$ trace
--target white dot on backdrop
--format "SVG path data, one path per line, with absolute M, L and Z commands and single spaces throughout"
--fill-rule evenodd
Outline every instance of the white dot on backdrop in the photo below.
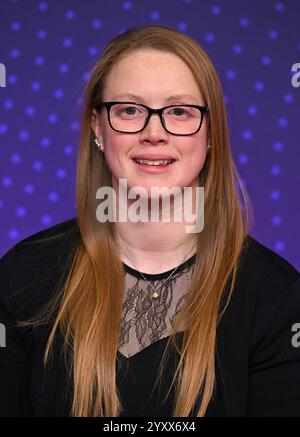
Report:
M 263 91 L 264 89 L 264 83 L 260 81 L 256 82 L 254 85 L 254 89 L 257 91 Z
M 29 140 L 28 139 L 30 135 L 28 131 L 24 130 L 23 130 L 19 132 L 19 139 L 23 141 Z
M 65 74 L 69 72 L 69 66 L 67 64 L 63 64 L 59 66 L 58 69 L 60 73 Z
M 52 217 L 50 215 L 46 214 L 41 217 L 41 221 L 44 225 L 48 225 L 52 223 Z
M 11 30 L 16 31 L 20 30 L 22 26 L 20 22 L 18 21 L 11 23 L 11 27 L 10 25 Z
M 250 105 L 252 106 L 249 106 L 248 110 L 248 114 L 252 116 L 255 116 L 257 113 L 257 107 L 254 105 Z
M 276 165 L 274 166 L 272 166 L 271 171 L 272 174 L 276 176 L 280 174 L 281 173 L 281 169 L 280 166 Z
M 211 8 L 211 13 L 215 15 L 217 15 L 221 13 L 221 8 L 217 5 L 213 5 Z
M 10 231 L 9 229 L 8 235 L 10 239 L 15 240 L 19 238 L 20 233 L 18 229 L 11 229 Z
M 73 146 L 71 145 L 66 145 L 64 148 L 64 152 L 66 155 L 70 155 L 73 154 Z
M 274 30 L 270 30 L 269 33 L 269 35 L 268 33 L 270 39 L 277 39 L 278 37 L 278 31 Z
M 92 22 L 92 26 L 94 29 L 98 29 L 102 27 L 102 21 L 98 19 L 94 19 Z
M 231 70 L 227 70 L 226 73 L 226 77 L 231 80 L 235 78 L 236 76 L 236 72 L 234 70 L 230 69 Z
M 98 47 L 94 46 L 90 47 L 89 46 L 88 51 L 89 55 L 94 56 L 98 53 L 99 50 Z
M 152 11 L 150 14 L 150 19 L 154 21 L 158 21 L 160 18 L 160 13 L 157 11 Z
M 277 215 L 274 215 L 272 218 L 272 222 L 273 226 L 279 226 L 282 222 L 282 220 L 281 216 Z
M 211 42 L 215 41 L 215 35 L 212 33 L 209 33 L 205 34 L 205 39 L 207 42 Z
M 60 179 L 61 179 L 65 178 L 66 174 L 66 170 L 61 168 L 62 169 L 57 169 L 56 173 L 56 177 Z
M 280 141 L 275 141 L 273 145 L 273 148 L 277 151 L 281 151 L 283 148 L 284 147 L 282 142 Z
M 17 83 L 18 81 L 18 77 L 16 75 L 12 74 L 8 76 L 8 80 L 7 80 L 9 84 L 13 85 Z
M 68 10 L 70 11 L 66 11 L 65 16 L 66 19 L 69 20 L 73 20 L 76 16 L 75 12 L 72 10 Z
M 44 29 L 40 29 L 39 31 L 38 29 L 37 36 L 40 39 L 45 39 L 47 36 L 47 31 Z
M 246 27 L 248 26 L 250 22 L 248 18 L 244 17 L 240 19 L 240 24 L 242 27 Z
M 36 109 L 34 107 L 30 106 L 25 109 L 25 113 L 27 116 L 31 116 L 35 115 L 36 111 Z
M 277 1 L 279 2 L 276 2 L 274 6 L 277 11 L 280 12 L 284 11 L 285 10 L 285 6 L 283 2 Z
M 11 156 L 11 161 L 13 164 L 17 164 L 21 162 L 21 160 L 22 160 L 20 155 L 16 153 L 12 155 Z
M 66 47 L 71 47 L 73 45 L 73 41 L 72 38 L 68 37 L 69 38 L 65 38 L 63 41 L 63 46 Z
M 243 47 L 239 44 L 235 44 L 233 47 L 233 49 L 234 53 L 238 54 L 242 53 L 243 49 Z
M 57 192 L 51 192 L 50 194 L 49 192 L 48 199 L 49 201 L 54 203 L 58 201 L 59 197 L 59 196 Z
M 286 127 L 288 125 L 288 121 L 285 117 L 282 117 L 278 118 L 277 124 L 281 127 Z
M 31 85 L 32 90 L 37 91 L 39 91 L 41 87 L 41 84 L 38 82 L 33 82 Z
M 35 63 L 35 65 L 40 66 L 45 64 L 45 58 L 43 56 L 39 56 L 37 57 L 36 57 L 34 61 Z
M 50 138 L 44 137 L 46 138 L 42 138 L 41 141 L 41 143 L 42 147 L 47 148 L 51 145 L 51 141 Z
M 26 186 L 25 184 L 24 190 L 26 194 L 30 194 L 34 193 L 35 189 L 33 185 L 31 184 L 27 184 Z
M 130 1 L 124 1 L 122 5 L 122 8 L 125 10 L 131 10 L 133 6 L 132 2 Z
M 61 99 L 64 95 L 64 93 L 62 89 L 56 89 L 53 93 L 54 97 L 57 99 Z
M 5 134 L 7 131 L 8 130 L 7 125 L 3 124 L 0 124 L 0 134 Z
M 186 31 L 187 29 L 187 23 L 185 22 L 180 22 L 177 24 L 177 28 L 181 31 Z
M 55 124 L 58 120 L 58 116 L 55 114 L 49 114 L 49 116 L 47 118 L 49 123 L 51 124 Z
M 284 100 L 286 103 L 290 103 L 294 101 L 294 96 L 290 93 L 286 93 L 284 96 Z
M 280 240 L 278 241 L 276 241 L 275 244 L 275 250 L 279 251 L 280 252 L 284 251 L 285 249 L 285 242 Z
M 277 190 L 273 190 L 270 194 L 271 199 L 274 201 L 276 201 L 280 199 L 281 197 L 281 193 Z
M 37 161 L 33 162 L 33 169 L 36 171 L 41 171 L 43 168 L 43 163 L 40 161 Z
M 78 131 L 80 127 L 80 123 L 77 121 L 73 121 L 70 126 L 71 130 L 74 131 Z
M 3 103 L 5 109 L 12 109 L 14 107 L 14 103 L 13 100 L 9 99 L 8 99 L 4 101 L 4 105 Z
M 10 56 L 12 58 L 17 59 L 20 55 L 20 50 L 18 49 L 13 49 L 12 51 L 11 49 Z
M 271 58 L 268 56 L 263 56 L 261 61 L 263 65 L 265 65 L 266 66 L 271 65 Z
M 5 187 L 10 187 L 12 184 L 12 180 L 11 178 L 7 176 L 7 177 L 2 178 L 2 185 Z
M 43 11 L 47 9 L 48 7 L 48 6 L 47 2 L 43 2 L 45 1 L 41 2 L 38 4 L 38 10 Z
M 242 135 L 243 139 L 248 140 L 250 140 L 252 137 L 253 136 L 252 131 L 248 130 L 246 130 L 242 132 Z
M 90 73 L 89 72 L 85 72 L 82 77 L 84 81 L 87 81 L 89 78 Z
M 24 217 L 27 213 L 27 211 L 25 207 L 21 206 L 17 207 L 16 211 L 16 215 L 19 217 Z
M 240 154 L 239 157 L 239 163 L 244 165 L 248 163 L 248 155 L 246 154 Z

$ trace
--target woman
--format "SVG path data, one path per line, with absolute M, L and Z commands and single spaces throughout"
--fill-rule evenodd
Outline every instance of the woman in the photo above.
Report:
M 34 235 L 14 246 L 1 260 L 1 321 L 6 328 L 6 347 L 1 349 L 1 380 L 0 415 L 53 416 L 273 416 L 300 415 L 300 351 L 297 340 L 297 325 L 300 321 L 300 273 L 285 260 L 250 237 L 251 210 L 246 193 L 241 184 L 231 155 L 222 89 L 212 62 L 204 50 L 190 37 L 176 30 L 160 26 L 147 26 L 127 31 L 112 40 L 93 69 L 86 86 L 77 173 L 77 214 L 75 218 Z M 181 188 L 190 187 L 194 195 L 199 187 L 204 187 L 204 228 L 199 232 L 187 232 L 187 220 L 151 221 L 149 213 L 164 210 L 162 195 L 156 208 L 152 204 L 152 187 Z M 105 187 L 112 188 L 120 201 L 119 188 L 125 179 L 128 213 L 134 202 L 129 193 L 140 193 L 148 208 L 142 220 L 103 220 L 104 211 L 96 213 L 101 196 L 96 190 Z M 175 200 L 181 192 L 171 199 L 171 212 L 176 211 Z M 197 210 L 197 201 L 192 197 L 193 211 Z M 115 202 L 118 214 L 122 204 Z M 244 203 L 239 199 L 239 187 Z

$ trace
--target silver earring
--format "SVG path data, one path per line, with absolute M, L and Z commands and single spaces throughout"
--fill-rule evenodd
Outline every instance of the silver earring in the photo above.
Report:
M 209 152 L 211 148 L 210 142 L 207 147 L 207 152 Z
M 101 142 L 99 142 L 99 141 L 96 137 L 95 140 L 94 140 L 97 146 L 100 150 L 101 151 L 103 151 L 103 146 Z

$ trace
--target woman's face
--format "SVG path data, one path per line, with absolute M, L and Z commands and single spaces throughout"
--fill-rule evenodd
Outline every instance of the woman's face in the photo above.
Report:
M 104 108 L 98 116 L 95 110 L 96 119 L 92 123 L 92 127 L 97 138 L 103 143 L 106 162 L 112 174 L 113 189 L 118 190 L 118 179 L 126 179 L 128 189 L 138 186 L 146 189 L 150 198 L 151 187 L 181 187 L 198 186 L 198 176 L 202 169 L 206 158 L 207 123 L 205 114 L 200 131 L 190 136 L 176 136 L 165 131 L 157 114 L 152 115 L 145 129 L 137 133 L 122 133 L 114 131 L 110 126 L 107 117 L 106 108 Z M 192 73 L 186 64 L 176 55 L 156 50 L 140 50 L 119 61 L 112 69 L 107 79 L 103 95 L 103 101 L 126 101 L 142 103 L 153 108 L 159 108 L 173 104 L 191 104 L 204 105 L 204 102 Z M 171 157 L 176 162 L 161 170 L 144 168 L 133 159 L 146 155 L 154 159 L 163 156 Z M 189 95 L 168 100 L 172 96 L 181 94 Z M 126 95 L 132 94 L 142 97 L 138 99 Z

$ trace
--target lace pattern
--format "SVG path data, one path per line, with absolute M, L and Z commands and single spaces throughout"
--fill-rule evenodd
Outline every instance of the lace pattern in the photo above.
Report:
M 144 275 L 149 282 L 158 290 L 159 296 L 156 300 L 152 298 L 153 289 L 149 285 L 135 269 L 135 275 L 127 271 L 125 275 L 125 291 L 123 299 L 120 339 L 118 351 L 123 355 L 128 358 L 136 354 L 153 343 L 163 338 L 171 335 L 174 320 L 184 301 L 185 296 L 191 284 L 194 267 L 195 254 L 192 257 L 180 266 L 171 278 L 167 282 L 164 273 L 154 276 L 159 279 L 154 281 L 150 279 L 151 275 Z M 166 283 L 161 287 L 165 280 Z

